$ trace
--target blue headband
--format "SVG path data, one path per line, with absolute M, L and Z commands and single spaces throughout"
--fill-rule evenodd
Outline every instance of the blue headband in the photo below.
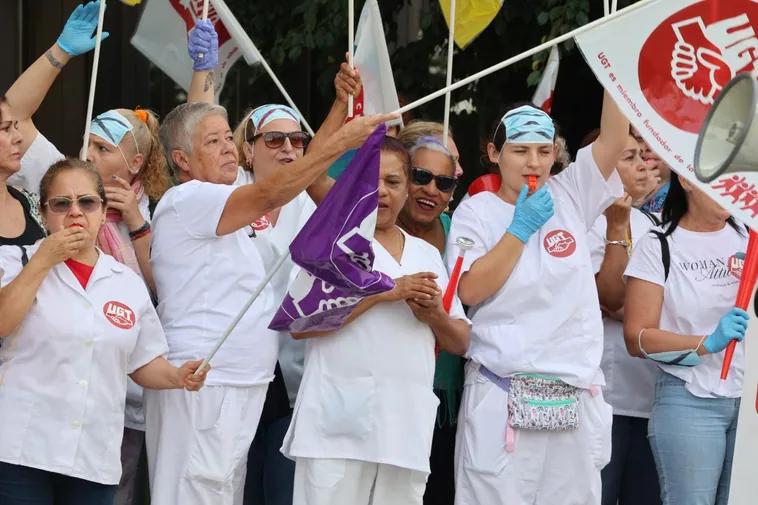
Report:
M 282 119 L 287 119 L 295 122 L 299 125 L 301 122 L 301 116 L 294 110 L 288 106 L 275 104 L 269 104 L 258 107 L 252 111 L 248 118 L 253 123 L 253 135 L 257 134 L 263 127 L 275 120 Z M 244 129 L 247 130 L 247 121 Z M 247 132 L 245 131 L 247 140 Z
M 512 110 L 505 114 L 501 120 L 501 124 L 505 129 L 505 143 L 512 143 L 521 144 L 534 143 L 540 144 L 553 143 L 555 140 L 555 127 L 550 116 L 543 111 L 534 107 L 526 105 Z
M 90 130 L 91 134 L 96 135 L 115 147 L 118 147 L 124 136 L 133 130 L 133 125 L 121 114 L 113 110 L 101 114 L 92 120 Z M 137 145 L 135 138 L 135 146 Z

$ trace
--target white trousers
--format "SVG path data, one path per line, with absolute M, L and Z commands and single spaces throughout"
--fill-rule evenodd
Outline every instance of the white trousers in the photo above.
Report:
M 259 422 L 268 388 L 268 384 L 248 387 L 207 386 L 195 393 L 182 390 L 145 390 L 146 438 L 152 505 L 242 505 L 247 456 Z
M 347 459 L 327 459 L 297 458 L 295 476 L 293 505 L 422 505 L 428 473 L 389 465 Z
M 593 397 L 589 390 L 581 394 L 579 406 L 579 428 L 573 431 L 547 432 L 515 430 L 515 451 L 507 453 L 505 441 L 508 395 L 496 385 L 478 373 L 478 366 L 471 362 L 468 368 L 457 432 L 455 464 L 456 478 L 455 505 L 601 505 L 601 469 L 610 461 L 612 409 L 604 400 L 601 393 Z

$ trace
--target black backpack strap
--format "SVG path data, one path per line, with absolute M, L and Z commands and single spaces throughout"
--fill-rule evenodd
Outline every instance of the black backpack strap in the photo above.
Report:
M 661 223 L 657 216 L 643 209 L 639 209 L 653 224 L 655 226 L 659 226 Z
M 670 249 L 668 241 L 666 236 L 661 232 L 654 230 L 650 231 L 657 236 L 661 244 L 661 257 L 664 268 L 664 282 L 668 279 L 670 268 Z
M 29 261 L 27 252 L 25 248 L 21 246 L 18 246 L 21 251 L 21 257 L 22 267 L 24 267 L 28 264 L 28 260 Z

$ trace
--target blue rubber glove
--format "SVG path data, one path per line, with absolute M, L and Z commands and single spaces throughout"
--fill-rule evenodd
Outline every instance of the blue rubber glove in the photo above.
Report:
M 744 338 L 748 326 L 749 314 L 743 310 L 738 308 L 733 308 L 721 318 L 715 331 L 705 339 L 703 346 L 710 353 L 718 353 L 722 351 L 726 348 L 730 341 L 734 340 L 741 342 Z
M 527 198 L 528 190 L 528 186 L 524 185 L 520 193 L 516 203 L 514 215 L 511 225 L 507 228 L 506 232 L 511 234 L 524 243 L 527 243 L 530 237 L 536 232 L 554 215 L 553 201 L 546 185 L 539 189 L 531 196 Z
M 99 1 L 90 2 L 85 5 L 79 5 L 71 15 L 57 41 L 58 46 L 65 52 L 71 56 L 77 56 L 90 51 L 96 46 L 96 31 L 98 24 L 99 17 L 100 1 Z M 109 35 L 109 32 L 103 32 L 101 40 L 105 40 Z
M 218 37 L 213 24 L 210 20 L 197 19 L 195 23 L 195 27 L 190 34 L 188 44 L 188 54 L 194 63 L 193 70 L 198 71 L 204 71 L 213 70 L 218 64 Z M 198 56 L 202 54 L 202 59 Z

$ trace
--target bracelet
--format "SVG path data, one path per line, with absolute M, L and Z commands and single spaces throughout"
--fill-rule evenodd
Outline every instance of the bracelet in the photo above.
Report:
M 605 243 L 607 245 L 617 245 L 627 248 L 631 247 L 629 241 L 625 240 L 618 241 L 614 240 L 607 240 L 606 238 Z
M 149 222 L 145 221 L 145 222 L 141 227 L 136 230 L 129 232 L 129 236 L 132 241 L 138 240 L 138 239 L 142 238 L 151 232 L 151 227 Z
M 703 335 L 698 345 L 695 349 L 695 353 L 697 354 L 697 352 L 700 348 L 708 336 L 709 335 Z
M 65 64 L 62 63 L 53 55 L 52 50 L 48 50 L 45 54 L 45 55 L 47 59 L 53 66 L 59 70 L 61 70 L 64 68 Z

